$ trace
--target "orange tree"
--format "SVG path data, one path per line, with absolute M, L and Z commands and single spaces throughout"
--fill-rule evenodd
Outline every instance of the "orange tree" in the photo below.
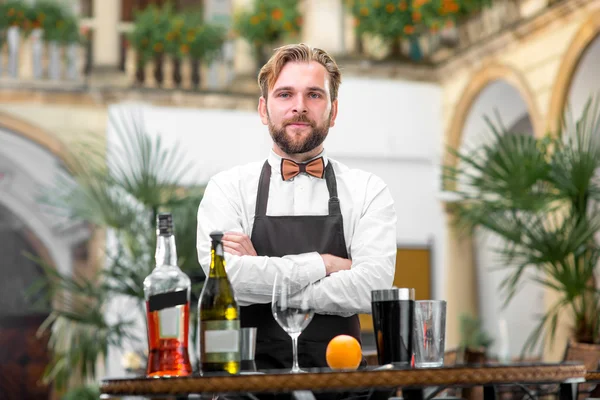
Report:
M 257 60 L 259 65 L 263 64 L 265 60 L 264 48 L 268 45 L 272 45 L 287 37 L 293 37 L 299 33 L 302 22 L 302 18 L 298 6 L 298 0 L 254 0 L 251 8 L 236 15 L 234 22 L 234 28 L 235 32 L 247 40 L 252 46 L 256 54 Z
M 206 62 L 211 62 L 220 52 L 225 40 L 226 32 L 225 28 L 220 25 L 204 22 L 200 14 L 187 14 L 185 15 L 178 15 L 173 18 L 172 25 L 172 29 L 169 34 L 167 51 L 175 57 L 181 58 L 188 57 Z
M 143 65 L 152 59 L 162 56 L 165 51 L 165 47 L 169 41 L 169 34 L 173 28 L 171 22 L 173 13 L 171 5 L 167 5 L 161 8 L 154 5 L 150 5 L 142 11 L 136 12 L 134 22 L 134 28 L 129 37 L 129 43 L 136 50 L 138 58 L 138 65 Z
M 461 19 L 491 3 L 492 0 L 398 0 L 394 1 L 386 0 L 346 0 L 345 4 L 354 16 L 356 32 L 360 35 L 367 33 L 377 36 L 389 42 L 394 46 L 392 52 L 398 53 L 398 44 L 401 39 L 415 39 L 421 34 L 428 32 L 436 32 L 443 27 L 452 26 Z
M 27 15 L 29 12 L 30 8 L 27 4 L 20 0 L 10 0 L 0 4 L 0 14 L 2 14 L 2 18 L 7 26 L 14 26 L 22 28 L 28 28 L 28 22 Z
M 56 3 L 47 1 L 37 3 L 35 8 L 33 8 L 29 18 L 30 19 L 32 28 L 41 27 L 44 31 L 44 39 L 49 42 L 52 41 L 59 41 L 61 36 L 61 30 L 62 24 L 58 23 L 64 19 L 64 11 L 62 7 Z
M 172 56 L 175 66 L 175 72 L 174 79 L 177 85 L 181 82 L 181 76 L 179 72 L 181 60 L 185 58 L 190 58 L 192 65 L 192 82 L 194 87 L 198 87 L 200 83 L 199 67 L 202 62 L 209 63 L 215 59 L 220 52 L 224 42 L 226 33 L 225 28 L 217 24 L 212 24 L 205 22 L 200 13 L 193 13 L 189 14 L 180 14 L 174 15 L 171 21 L 171 28 L 166 35 L 166 43 L 165 52 Z

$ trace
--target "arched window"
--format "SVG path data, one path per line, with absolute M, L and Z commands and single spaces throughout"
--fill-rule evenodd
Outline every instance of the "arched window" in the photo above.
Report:
M 50 307 L 44 291 L 33 294 L 30 289 L 33 284 L 44 278 L 43 270 L 34 259 L 48 259 L 45 250 L 36 236 L 27 228 L 25 224 L 5 207 L 0 205 L 0 253 L 3 259 L 0 263 L 0 272 L 3 277 L 0 281 L 0 315 L 22 315 L 47 313 Z

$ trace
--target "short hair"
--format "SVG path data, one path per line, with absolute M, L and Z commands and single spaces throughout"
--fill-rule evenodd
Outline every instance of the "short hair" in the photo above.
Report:
M 262 96 L 266 101 L 269 89 L 273 87 L 283 68 L 288 62 L 309 62 L 314 61 L 319 63 L 324 66 L 329 75 L 329 81 L 331 101 L 336 100 L 338 95 L 338 89 L 341 83 L 341 73 L 338 66 L 332 57 L 326 52 L 318 48 L 313 48 L 303 43 L 287 45 L 277 48 L 272 56 L 268 61 L 261 69 L 258 75 L 258 82 Z

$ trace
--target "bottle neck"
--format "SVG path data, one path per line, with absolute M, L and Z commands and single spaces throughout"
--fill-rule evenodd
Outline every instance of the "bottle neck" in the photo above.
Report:
M 211 252 L 211 264 L 210 268 L 209 277 L 219 278 L 226 276 L 224 255 L 223 246 L 221 242 L 213 242 Z
M 176 248 L 175 239 L 174 235 L 159 235 L 157 238 L 157 243 L 155 256 L 156 264 L 157 268 L 164 266 L 178 266 L 177 261 L 177 253 Z

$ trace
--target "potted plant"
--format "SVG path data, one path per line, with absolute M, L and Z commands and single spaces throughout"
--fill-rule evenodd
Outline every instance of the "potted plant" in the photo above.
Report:
M 490 4 L 492 0 L 402 0 L 398 1 L 380 0 L 346 0 L 345 4 L 355 18 L 355 29 L 358 36 L 368 34 L 379 37 L 389 44 L 390 48 L 389 54 L 391 58 L 402 58 L 401 41 L 407 39 L 411 45 L 409 56 L 412 60 L 419 61 L 422 56 L 418 41 L 419 36 L 428 32 L 436 33 L 445 27 L 452 26 L 462 18 Z
M 509 275 L 500 286 L 508 304 L 524 279 L 531 279 L 557 293 L 558 299 L 544 314 L 524 345 L 523 352 L 533 349 L 543 337 L 553 342 L 561 313 L 569 316 L 572 323 L 571 336 L 574 341 L 591 344 L 600 343 L 600 295 L 596 283 L 596 269 L 600 256 L 600 247 L 597 235 L 600 231 L 600 183 L 596 175 L 600 162 L 600 112 L 597 101 L 590 100 L 577 122 L 567 114 L 558 133 L 539 138 L 516 132 L 509 132 L 499 123 L 488 122 L 491 133 L 488 142 L 471 150 L 463 151 L 450 150 L 457 163 L 444 169 L 445 189 L 453 193 L 458 200 L 450 205 L 455 221 L 467 234 L 477 227 L 492 232 L 504 240 L 505 246 L 497 252 L 509 270 Z M 527 274 L 530 270 L 538 271 L 535 275 Z
M 481 321 L 477 318 L 467 314 L 463 314 L 460 318 L 460 342 L 459 346 L 460 350 L 460 354 L 457 358 L 463 362 L 468 363 L 480 363 L 486 361 L 488 348 L 492 345 L 493 340 L 482 328 Z
M 84 38 L 81 32 L 78 20 L 74 14 L 65 12 L 64 19 L 64 23 L 61 27 L 60 32 L 60 42 L 64 47 L 66 55 L 65 55 L 67 70 L 66 75 L 69 79 L 73 80 L 77 78 L 79 74 L 79 67 L 78 63 L 79 59 L 79 52 L 84 41 Z
M 186 54 L 191 59 L 192 76 L 191 76 L 193 87 L 197 89 L 200 85 L 200 65 L 203 63 L 211 63 L 220 53 L 226 37 L 226 31 L 223 26 L 200 21 L 197 15 L 190 15 L 186 18 L 185 27 L 185 34 L 182 38 L 180 50 Z
M 5 17 L 5 22 L 8 27 L 6 31 L 6 38 L 9 56 L 8 67 L 9 75 L 15 78 L 18 76 L 18 63 L 20 44 L 20 36 L 24 29 L 26 29 L 27 15 L 29 8 L 22 0 L 10 0 L 1 4 L 0 5 L 0 13 Z
M 48 44 L 49 61 L 48 72 L 50 78 L 55 79 L 59 79 L 61 75 L 61 66 L 62 62 L 61 51 L 61 46 L 69 46 L 73 43 L 80 43 L 80 38 L 78 29 L 78 22 L 74 14 L 68 11 L 62 6 L 53 2 L 47 1 L 36 3 L 32 17 L 33 25 L 41 27 L 43 31 L 43 38 Z M 69 64 L 73 62 L 71 54 L 68 54 Z
M 33 76 L 37 79 L 41 78 L 43 73 L 43 62 L 44 42 L 46 38 L 45 32 L 48 28 L 48 22 L 54 20 L 53 17 L 61 12 L 61 7 L 54 3 L 47 1 L 35 3 L 35 6 L 30 8 L 26 14 L 28 27 L 27 32 L 31 41 L 33 66 Z
M 302 18 L 298 6 L 298 0 L 254 0 L 250 10 L 245 10 L 237 14 L 234 19 L 234 31 L 249 42 L 255 53 L 258 68 L 262 67 L 267 60 L 266 50 L 267 45 L 271 46 L 277 43 L 287 36 L 296 36 L 300 31 L 302 24 Z
M 173 15 L 172 4 L 168 3 L 163 6 L 159 7 L 153 4 L 148 6 L 144 10 L 135 12 L 134 24 L 134 28 L 129 37 L 129 43 L 133 46 L 137 54 L 136 67 L 136 77 L 139 83 L 143 82 L 144 74 L 143 69 L 149 60 L 154 60 L 154 77 L 156 82 L 160 85 L 163 81 L 163 63 L 166 45 L 171 28 L 171 22 Z

